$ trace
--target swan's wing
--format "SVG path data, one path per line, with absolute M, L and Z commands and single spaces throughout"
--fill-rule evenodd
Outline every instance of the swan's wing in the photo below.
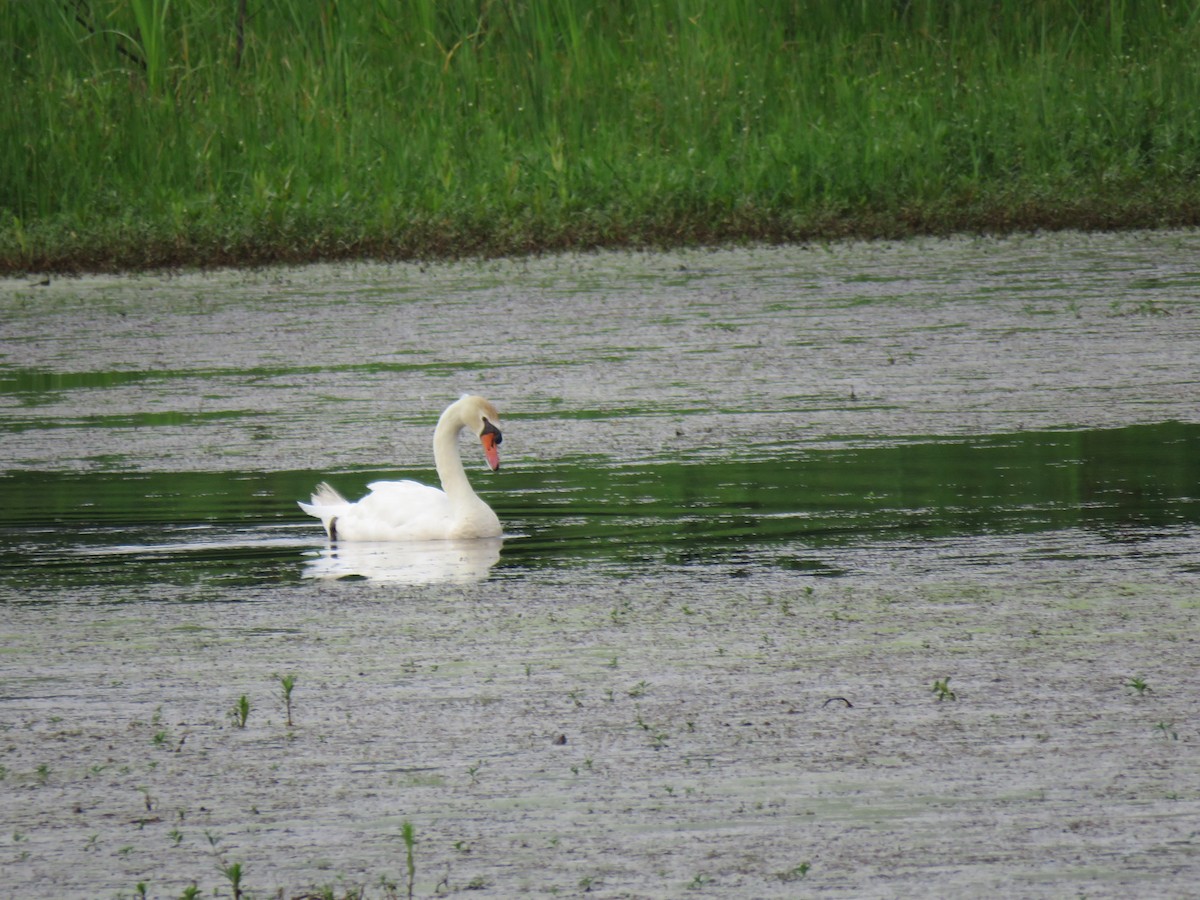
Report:
M 448 496 L 440 489 L 409 480 L 396 481 L 377 481 L 368 485 L 369 493 L 355 504 L 356 510 L 366 517 L 393 527 L 400 527 L 419 519 L 436 519 L 450 516 L 451 506 Z
M 448 503 L 448 497 L 441 489 L 410 480 L 399 481 L 378 481 L 368 484 L 369 494 L 365 496 L 361 502 L 376 500 L 388 503 L 436 504 L 440 502 Z

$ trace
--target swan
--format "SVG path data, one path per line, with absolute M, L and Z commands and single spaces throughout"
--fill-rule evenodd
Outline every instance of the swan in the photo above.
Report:
M 442 489 L 407 480 L 374 482 L 368 485 L 370 492 L 356 503 L 348 501 L 326 482 L 319 484 L 308 503 L 298 501 L 298 505 L 307 513 L 321 520 L 330 539 L 334 541 L 421 541 L 493 538 L 501 536 L 502 528 L 494 511 L 475 494 L 466 476 L 457 443 L 460 432 L 468 428 L 480 439 L 489 468 L 495 472 L 500 466 L 498 447 L 502 441 L 497 410 L 489 401 L 479 396 L 464 395 L 444 410 L 435 429 L 433 443 L 435 463 Z

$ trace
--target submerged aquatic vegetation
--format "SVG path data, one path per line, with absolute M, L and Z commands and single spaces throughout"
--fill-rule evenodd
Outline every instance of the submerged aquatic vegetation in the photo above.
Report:
M 1173 722 L 1165 722 L 1161 721 L 1154 726 L 1164 739 L 1178 740 L 1178 734 Z
M 777 873 L 777 877 L 785 883 L 801 879 L 806 877 L 811 868 L 811 863 L 806 861 L 788 870 Z

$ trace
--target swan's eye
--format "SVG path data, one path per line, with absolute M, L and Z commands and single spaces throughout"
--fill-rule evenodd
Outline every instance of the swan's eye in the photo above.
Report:
M 484 426 L 481 436 L 490 435 L 493 437 L 493 444 L 497 446 L 502 444 L 503 439 L 500 430 L 485 417 L 483 418 Z

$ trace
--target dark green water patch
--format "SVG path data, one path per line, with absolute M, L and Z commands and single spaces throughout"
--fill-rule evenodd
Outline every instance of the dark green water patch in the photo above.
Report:
M 829 451 L 801 452 L 768 460 L 649 465 L 638 469 L 582 468 L 572 474 L 576 483 L 568 490 L 556 473 L 549 475 L 545 503 L 512 502 L 512 495 L 496 499 L 503 520 L 520 522 L 530 537 L 513 554 L 554 556 L 569 546 L 573 558 L 608 556 L 686 561 L 717 558 L 790 543 L 817 548 L 1082 528 L 1105 531 L 1200 525 L 1200 426 L 1176 423 L 1108 430 L 1031 432 L 952 441 L 934 440 Z M 565 492 L 555 498 L 553 484 Z
M 1200 527 L 1200 425 L 1172 422 L 1108 430 L 1028 432 L 950 440 L 906 441 L 827 450 L 798 450 L 771 459 L 625 465 L 599 459 L 519 466 L 493 477 L 473 473 L 477 490 L 497 509 L 509 535 L 494 573 L 517 577 L 535 570 L 585 568 L 622 574 L 698 564 L 774 568 L 831 576 L 854 570 L 844 551 L 981 539 L 997 534 L 1091 533 L 1119 543 L 1124 535 L 1187 532 Z M 0 580 L 12 587 L 37 590 L 48 586 L 210 582 L 266 584 L 298 578 L 305 562 L 326 545 L 319 527 L 294 505 L 326 476 L 348 496 L 356 498 L 376 478 L 411 477 L 431 481 L 432 472 L 345 472 L 73 474 L 15 471 L 0 476 L 6 502 L 0 515 Z M 1070 544 L 1055 551 L 1070 556 Z
M 0 395 L 13 395 L 32 405 L 57 395 L 79 390 L 107 389 L 148 382 L 194 379 L 214 380 L 223 378 L 260 379 L 305 377 L 330 372 L 354 374 L 405 374 L 417 372 L 436 375 L 449 375 L 468 370 L 485 370 L 497 367 L 495 362 L 379 362 L 316 366 L 256 366 L 237 368 L 215 368 L 91 371 L 72 372 L 24 368 L 0 368 Z
M 21 369 L 5 368 L 0 370 L 0 394 L 29 395 L 35 396 L 84 389 L 109 388 L 148 381 L 164 377 L 164 373 L 138 370 L 129 370 L 98 372 L 64 372 L 33 369 Z
M 0 422 L 0 432 L 16 433 L 25 431 L 70 428 L 90 428 L 113 429 L 167 427 L 181 427 L 233 419 L 254 418 L 258 413 L 241 410 L 214 410 L 198 412 L 172 411 L 134 413 L 136 414 L 85 415 L 74 418 L 64 418 L 48 421 L 38 419 L 10 417 Z

